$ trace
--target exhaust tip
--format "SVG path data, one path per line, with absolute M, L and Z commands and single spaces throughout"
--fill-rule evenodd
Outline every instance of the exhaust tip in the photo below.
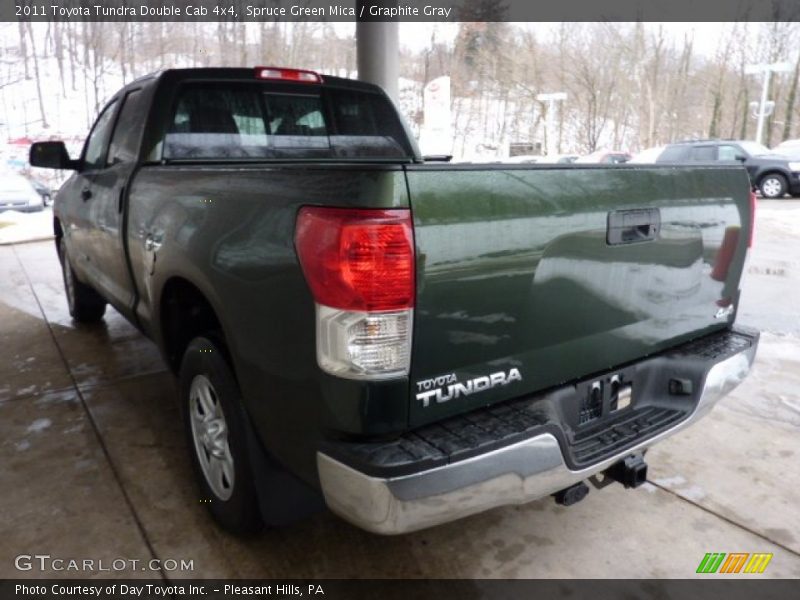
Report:
M 605 475 L 618 482 L 624 485 L 625 488 L 636 488 L 646 482 L 647 478 L 647 465 L 641 455 L 632 455 L 612 465 L 609 469 L 605 471 Z

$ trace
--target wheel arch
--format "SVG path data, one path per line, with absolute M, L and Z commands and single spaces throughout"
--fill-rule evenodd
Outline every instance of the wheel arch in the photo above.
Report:
M 771 168 L 765 170 L 759 174 L 756 183 L 756 187 L 760 187 L 762 183 L 768 176 L 773 175 L 780 175 L 784 179 L 787 185 L 790 180 L 789 175 L 785 172 L 780 169 L 776 168 Z
M 174 275 L 165 280 L 158 297 L 156 323 L 158 329 L 157 334 L 165 360 L 173 373 L 178 373 L 183 355 L 191 340 L 198 336 L 212 334 L 223 345 L 221 349 L 231 368 L 235 373 L 235 365 L 230 354 L 231 340 L 228 336 L 222 313 L 211 298 L 211 294 L 204 292 L 202 288 L 188 278 L 178 275 Z

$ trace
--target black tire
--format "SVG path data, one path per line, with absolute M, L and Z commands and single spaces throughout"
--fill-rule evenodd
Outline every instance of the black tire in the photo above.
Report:
M 106 310 L 106 302 L 94 289 L 78 280 L 72 268 L 63 238 L 59 242 L 59 256 L 62 266 L 62 275 L 70 314 L 75 321 L 82 323 L 92 323 L 101 320 Z
M 760 180 L 759 185 L 759 190 L 762 196 L 763 197 L 769 199 L 778 199 L 783 197 L 786 193 L 788 189 L 788 184 L 786 178 L 782 175 L 778 173 L 769 173 Z
M 225 356 L 219 336 L 193 338 L 184 354 L 179 372 L 179 388 L 181 412 L 191 459 L 200 490 L 199 501 L 206 505 L 214 518 L 225 530 L 238 535 L 254 534 L 264 528 L 248 453 L 242 399 L 238 384 Z M 212 409 L 204 409 L 200 390 L 206 390 L 211 399 Z M 213 424 L 219 421 L 219 413 L 223 418 L 222 427 Z M 222 441 L 221 429 L 226 432 Z

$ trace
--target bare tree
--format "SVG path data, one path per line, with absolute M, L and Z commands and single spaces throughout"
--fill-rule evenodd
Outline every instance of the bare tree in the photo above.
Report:
M 27 28 L 26 30 L 25 22 L 19 21 L 18 25 L 19 31 L 20 47 L 20 51 L 24 66 L 24 71 L 25 79 L 27 80 L 31 78 L 30 76 L 28 60 L 28 50 L 26 40 Z
M 792 133 L 795 114 L 795 107 L 799 81 L 800 77 L 800 52 L 796 60 L 785 108 L 784 126 L 782 134 L 782 141 L 792 137 Z
M 41 116 L 42 128 L 47 129 L 49 126 L 44 107 L 44 102 L 42 94 L 38 57 L 37 56 L 35 38 L 32 31 L 31 21 L 27 21 L 26 24 L 30 40 L 31 51 L 34 68 L 35 80 L 39 107 Z

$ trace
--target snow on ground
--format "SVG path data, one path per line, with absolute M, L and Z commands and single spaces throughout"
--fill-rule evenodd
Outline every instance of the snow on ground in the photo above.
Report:
M 0 212 L 0 245 L 25 241 L 47 239 L 53 236 L 53 217 L 51 208 L 45 208 L 42 212 L 26 213 L 12 211 Z

